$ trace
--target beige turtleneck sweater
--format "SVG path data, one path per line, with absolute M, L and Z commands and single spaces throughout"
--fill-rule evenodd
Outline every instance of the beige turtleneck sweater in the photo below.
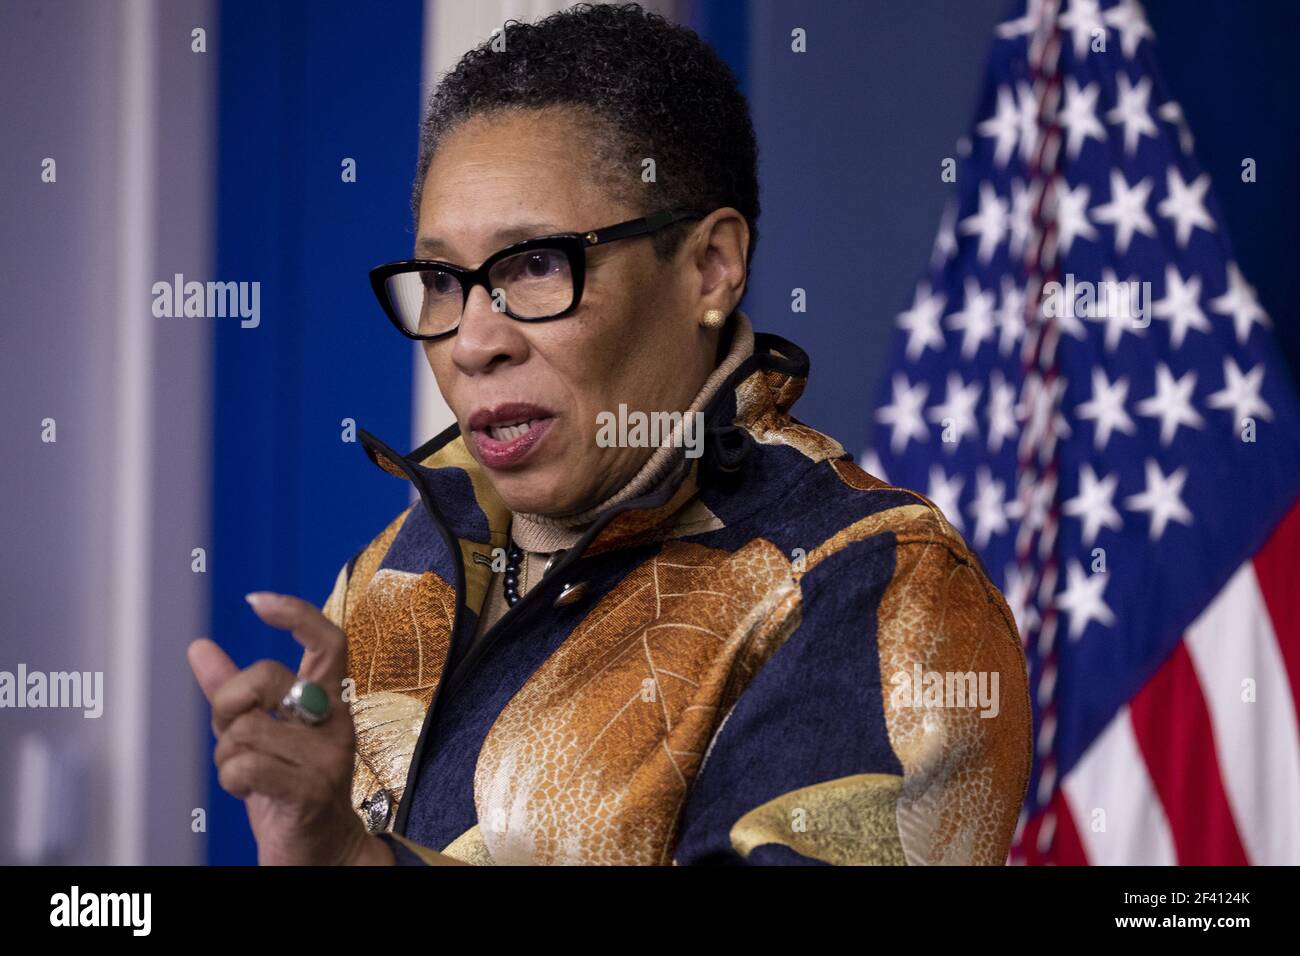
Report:
M 522 597 L 542 576 L 547 562 L 554 553 L 573 547 L 599 514 L 613 506 L 665 486 L 680 479 L 682 471 L 689 467 L 681 441 L 674 440 L 654 450 L 636 474 L 618 491 L 596 506 L 576 514 L 560 517 L 514 512 L 511 523 L 511 539 L 525 553 L 520 568 L 518 592 Z M 708 378 L 686 411 L 690 413 L 702 411 L 724 381 L 754 350 L 754 332 L 746 315 L 737 309 L 729 347 L 722 360 Z M 480 618 L 476 638 L 486 632 L 508 609 L 503 590 L 504 571 L 493 574 Z

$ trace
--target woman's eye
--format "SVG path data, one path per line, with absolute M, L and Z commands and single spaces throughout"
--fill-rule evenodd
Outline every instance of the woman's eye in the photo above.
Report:
M 568 266 L 568 260 L 562 252 L 544 248 L 535 252 L 527 252 L 514 262 L 511 270 L 516 278 L 548 278 L 566 270 Z
M 443 295 L 447 294 L 454 290 L 458 284 L 456 280 L 451 274 L 444 272 L 426 271 L 421 274 L 425 288 L 436 294 Z
M 531 278 L 544 278 L 560 270 L 564 257 L 556 252 L 548 250 L 532 253 L 527 256 L 524 263 L 524 274 Z

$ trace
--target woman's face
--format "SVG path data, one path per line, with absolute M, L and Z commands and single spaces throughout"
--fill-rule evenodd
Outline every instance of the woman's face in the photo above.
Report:
M 597 446 L 598 413 L 618 410 L 679 411 L 687 407 L 714 366 L 718 332 L 702 329 L 698 319 L 708 307 L 730 312 L 742 294 L 747 226 L 737 212 L 725 211 L 698 224 L 670 261 L 659 259 L 648 236 L 588 248 L 585 287 L 579 307 L 566 318 L 527 324 L 493 309 L 490 295 L 481 286 L 472 290 L 456 335 L 424 344 L 428 362 L 472 452 L 507 505 L 514 511 L 549 514 L 573 513 L 597 505 L 633 476 L 653 449 Z M 588 172 L 593 163 L 590 133 L 569 112 L 548 110 L 473 118 L 442 137 L 423 188 L 415 255 L 473 268 L 500 248 L 523 239 L 559 232 L 586 232 L 656 211 L 635 209 L 613 198 Z

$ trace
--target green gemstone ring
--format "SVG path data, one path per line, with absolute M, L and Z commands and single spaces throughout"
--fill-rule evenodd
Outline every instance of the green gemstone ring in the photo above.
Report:
M 299 679 L 292 686 L 281 702 L 281 708 L 284 712 L 308 725 L 315 726 L 321 724 L 328 718 L 330 711 L 330 702 L 324 688 L 315 682 Z

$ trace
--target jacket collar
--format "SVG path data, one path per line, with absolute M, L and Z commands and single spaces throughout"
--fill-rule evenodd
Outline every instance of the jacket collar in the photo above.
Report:
M 682 473 L 681 478 L 601 512 L 565 560 L 565 564 L 583 554 L 629 546 L 654 536 L 656 530 L 690 501 L 701 487 L 712 485 L 733 486 L 743 481 L 745 461 L 758 443 L 764 443 L 789 420 L 789 410 L 805 388 L 809 367 L 808 355 L 794 343 L 771 333 L 755 333 L 754 352 L 722 383 L 704 409 L 704 453 Z M 455 539 L 493 546 L 505 546 L 511 513 L 495 491 L 485 471 L 471 455 L 457 424 L 453 424 L 432 440 L 403 456 L 363 429 L 357 433 L 368 457 L 387 472 L 413 482 L 433 516 Z

